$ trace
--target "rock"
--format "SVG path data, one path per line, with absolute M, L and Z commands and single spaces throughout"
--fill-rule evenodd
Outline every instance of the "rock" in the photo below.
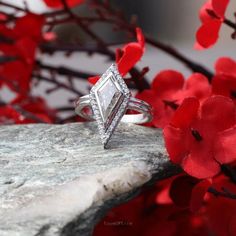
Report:
M 91 235 L 94 226 L 110 208 L 135 196 L 142 186 L 178 173 L 179 169 L 168 161 L 163 142 L 162 135 L 160 130 L 133 125 L 121 124 L 117 129 L 110 142 L 110 149 L 104 150 L 97 132 L 97 126 L 93 123 L 77 123 L 64 125 L 48 125 L 44 124 L 15 126 L 0 126 L 1 137 L 0 142 L 0 223 L 0 236 L 29 236 L 80 235 L 84 236 Z

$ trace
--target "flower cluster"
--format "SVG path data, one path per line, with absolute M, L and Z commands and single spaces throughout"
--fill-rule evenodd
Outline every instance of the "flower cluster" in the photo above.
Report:
M 233 147 L 236 140 L 236 126 L 235 87 L 236 79 L 234 72 L 236 63 L 231 58 L 220 58 L 215 65 L 216 71 L 215 75 L 212 79 L 212 85 L 204 75 L 195 73 L 186 80 L 180 72 L 169 70 L 163 71 L 157 74 L 153 81 L 150 89 L 141 92 L 137 94 L 137 98 L 143 99 L 153 106 L 154 119 L 149 125 L 165 129 L 163 132 L 167 150 L 172 161 L 181 165 L 186 172 L 190 175 L 199 178 L 207 178 L 212 177 L 220 172 L 220 165 L 236 161 L 236 149 Z
M 44 16 L 29 13 L 24 16 L 17 19 L 13 28 L 6 25 L 0 25 L 0 34 L 3 39 L 3 43 L 0 44 L 0 50 L 5 57 L 12 58 L 12 60 L 6 63 L 0 65 L 0 87 L 6 86 L 16 94 L 16 96 L 10 103 L 0 107 L 0 123 L 14 123 L 18 124 L 25 123 L 31 123 L 37 121 L 39 122 L 54 123 L 54 114 L 43 99 L 39 97 L 34 97 L 30 94 L 31 84 L 32 82 L 31 77 L 35 63 L 36 51 L 38 47 L 39 43 L 43 41 L 42 28 L 44 26 L 45 20 Z M 24 116 L 27 114 L 32 114 L 29 116 Z

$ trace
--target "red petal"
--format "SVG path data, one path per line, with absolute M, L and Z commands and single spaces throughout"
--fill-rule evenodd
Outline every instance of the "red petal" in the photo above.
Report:
M 143 50 L 138 43 L 130 43 L 126 45 L 123 50 L 124 50 L 124 54 L 123 55 L 120 59 L 118 63 L 118 69 L 121 75 L 124 76 L 128 73 L 131 68 L 140 60 L 143 54 Z
M 144 45 L 145 47 L 144 37 L 142 33 L 141 29 L 137 28 L 136 30 L 137 32 L 137 36 L 138 42 L 133 42 L 128 44 L 124 46 L 123 50 L 123 54 L 119 61 L 118 62 L 118 69 L 121 75 L 124 76 L 128 73 L 131 68 L 140 60 L 144 52 Z
M 118 63 L 122 57 L 124 52 L 123 51 L 122 49 L 118 48 L 116 50 L 116 63 Z
M 180 106 L 176 111 L 171 121 L 171 124 L 176 127 L 181 128 L 185 128 L 189 127 L 193 120 L 197 118 L 199 105 L 199 100 L 195 98 L 191 97 L 193 98 L 186 98 Z
M 223 164 L 235 161 L 236 159 L 236 150 L 235 146 L 236 142 L 236 126 L 232 128 L 219 133 L 215 144 L 215 159 L 221 163 L 222 164 Z
M 44 0 L 45 4 L 46 3 L 48 7 L 55 8 L 62 8 L 63 6 L 62 1 L 60 0 Z M 67 3 L 69 7 L 73 7 L 80 4 L 84 3 L 84 0 L 67 0 Z
M 203 24 L 204 23 L 207 21 L 212 19 L 212 17 L 208 14 L 207 10 L 213 10 L 212 8 L 212 4 L 211 2 L 213 1 L 209 0 L 201 7 L 201 8 L 199 12 L 199 17 Z
M 0 13 L 0 21 L 6 21 L 7 19 L 8 18 L 6 14 L 2 13 Z
M 11 90 L 16 92 L 19 93 L 19 91 L 22 95 L 28 93 L 30 88 L 30 80 L 31 72 L 32 72 L 28 65 L 18 60 L 19 61 L 14 61 L 9 63 L 3 64 L 5 65 L 0 66 L 0 73 L 5 83 Z M 17 74 L 16 72 L 17 70 Z
M 200 50 L 198 51 L 203 50 L 205 49 L 205 48 L 201 46 L 198 42 L 195 42 L 193 48 L 196 50 Z
M 176 128 L 170 125 L 169 125 L 164 128 L 163 133 L 164 138 L 165 142 L 165 146 L 169 155 L 171 161 L 172 161 L 175 163 L 181 163 L 184 157 L 188 154 L 187 149 L 187 145 L 185 141 L 186 140 L 186 136 L 185 132 L 178 128 Z
M 215 66 L 216 74 L 224 74 L 232 76 L 235 76 L 236 78 L 236 63 L 233 59 L 226 57 L 222 57 L 220 58 L 216 61 Z
M 232 95 L 236 90 L 236 77 L 234 77 L 226 75 L 220 74 L 222 75 L 217 75 L 213 78 L 212 83 L 212 90 L 213 94 L 221 95 L 232 98 L 233 99 L 235 98 L 234 95 Z
M 217 41 L 219 36 L 219 32 L 221 25 L 221 21 L 217 19 L 212 19 L 212 20 L 205 22 L 198 30 L 196 34 L 196 38 L 198 43 L 204 48 L 208 48 L 214 45 Z
M 175 110 L 170 107 L 165 105 L 160 97 L 158 97 L 155 91 L 150 89 L 149 90 L 145 90 L 140 93 L 139 92 L 136 96 L 137 98 L 145 101 L 151 105 L 152 106 L 153 116 L 153 120 L 147 125 L 152 125 L 159 128 L 163 128 L 167 125 L 168 125 L 172 117 L 175 112 Z
M 190 175 L 194 177 L 202 179 L 206 178 L 210 178 L 214 176 L 220 172 L 220 167 L 218 163 L 214 160 L 212 155 L 211 150 L 203 150 L 199 147 L 200 150 L 194 150 L 194 153 L 191 153 L 188 157 L 183 160 L 182 165 L 183 169 Z
M 97 84 L 96 83 L 100 78 L 100 76 L 95 76 L 93 77 L 89 77 L 88 79 L 89 83 L 93 84 Z
M 209 187 L 211 186 L 212 182 L 211 180 L 207 179 L 201 181 L 194 186 L 192 190 L 190 204 L 190 209 L 193 213 L 194 212 L 200 209 L 203 203 L 204 197 Z
M 211 93 L 211 87 L 209 83 L 207 78 L 203 75 L 199 73 L 193 73 L 186 82 L 185 89 L 186 91 L 184 95 L 187 97 L 194 96 L 198 98 L 200 100 L 209 97 Z
M 1 106 L 0 109 L 0 124 L 15 124 L 13 123 L 17 124 L 21 123 L 24 118 L 21 114 L 16 111 L 12 106 L 6 105 L 8 106 Z
M 42 28 L 45 22 L 45 17 L 42 15 L 38 15 L 30 13 L 20 18 L 16 21 L 15 30 L 18 35 L 18 37 L 29 36 L 33 38 L 36 41 L 40 40 L 42 35 Z
M 30 65 L 33 65 L 35 61 L 35 54 L 37 46 L 37 43 L 30 38 L 28 37 L 22 37 L 22 38 L 16 41 L 15 45 L 17 50 L 18 50 L 17 54 L 22 57 L 21 59 L 25 62 Z
M 155 77 L 152 83 L 152 89 L 160 96 L 168 96 L 168 94 L 171 94 L 178 90 L 182 89 L 184 84 L 184 76 L 180 73 L 178 71 L 170 70 L 164 70 L 155 76 Z
M 231 127 L 235 124 L 235 107 L 233 101 L 229 98 L 218 95 L 209 98 L 202 104 L 201 111 L 201 122 L 212 125 L 210 126 L 216 127 L 218 131 L 221 131 L 227 129 Z
M 212 7 L 214 11 L 217 15 L 218 16 L 222 18 L 224 18 L 225 12 L 229 3 L 229 0 L 212 0 Z
M 143 49 L 144 51 L 145 47 L 145 38 L 141 29 L 142 28 L 138 28 L 137 26 L 136 30 L 137 40 L 140 45 Z
M 212 90 L 213 94 L 227 96 L 229 95 L 229 90 L 230 84 L 228 83 L 229 81 L 228 82 L 228 77 L 227 77 L 223 75 L 217 75 L 213 77 L 212 82 Z

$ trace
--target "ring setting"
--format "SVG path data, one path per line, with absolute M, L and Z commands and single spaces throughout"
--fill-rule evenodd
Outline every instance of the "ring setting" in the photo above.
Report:
M 135 98 L 131 97 L 131 93 L 128 88 L 126 84 L 119 73 L 116 65 L 112 64 L 91 89 L 90 94 L 79 98 L 76 104 L 75 112 L 82 117 L 88 120 L 96 120 L 98 126 L 98 130 L 101 137 L 102 142 L 105 149 L 110 139 L 120 121 L 139 124 L 151 121 L 152 117 L 151 109 L 150 105 L 145 102 Z M 137 111 L 141 114 L 125 114 L 128 109 Z

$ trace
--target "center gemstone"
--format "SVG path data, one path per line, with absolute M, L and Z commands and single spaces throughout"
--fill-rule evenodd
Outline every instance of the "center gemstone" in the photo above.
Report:
M 119 104 L 122 97 L 122 93 L 120 90 L 119 85 L 116 84 L 113 75 L 109 75 L 107 78 L 101 85 L 97 90 L 97 99 L 100 105 L 100 110 L 103 120 L 104 124 L 105 123 L 107 122 L 109 117 L 111 117 L 114 111 L 115 107 Z

